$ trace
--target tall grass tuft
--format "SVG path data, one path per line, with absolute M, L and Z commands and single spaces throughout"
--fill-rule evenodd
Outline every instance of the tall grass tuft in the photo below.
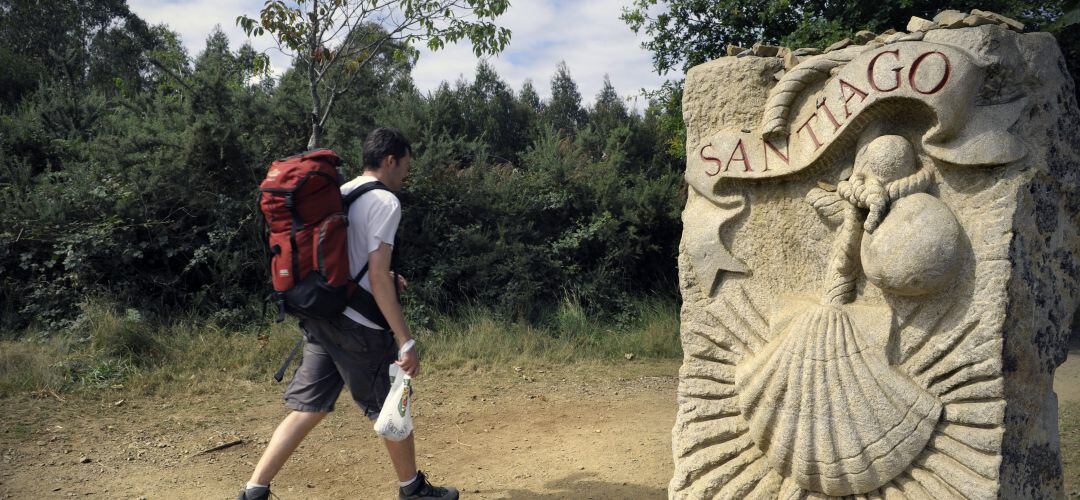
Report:
M 160 332 L 144 319 L 139 311 L 132 309 L 125 309 L 122 313 L 108 303 L 94 300 L 81 303 L 80 308 L 82 312 L 72 329 L 72 333 L 84 339 L 89 339 L 92 349 L 101 357 L 125 361 L 140 366 L 150 366 L 156 360 L 162 357 L 164 353 Z
M 227 329 L 192 315 L 167 322 L 145 318 L 136 310 L 122 310 L 105 300 L 89 300 L 80 306 L 82 313 L 68 331 L 50 336 L 27 334 L 16 340 L 0 342 L 0 396 L 39 391 L 94 390 L 120 388 L 148 393 L 182 390 L 198 393 L 220 384 L 238 381 L 268 380 L 299 336 L 296 322 L 292 320 L 280 324 L 258 323 L 243 329 Z
M 475 307 L 467 308 L 457 315 L 439 317 L 434 322 L 434 327 L 416 332 L 424 359 L 434 364 L 436 368 L 451 368 L 475 366 L 479 364 L 560 364 L 587 361 L 607 361 L 631 359 L 672 359 L 680 356 L 678 305 L 672 301 L 642 300 L 634 303 L 627 315 L 631 319 L 622 324 L 601 321 L 588 315 L 574 297 L 568 297 L 551 313 L 547 322 L 536 324 L 500 318 L 487 309 Z
M 274 325 L 269 320 L 237 329 L 202 320 L 196 314 L 167 321 L 145 317 L 136 311 L 120 309 L 106 301 L 96 300 L 83 303 L 81 317 L 66 334 L 50 336 L 26 334 L 20 340 L 0 341 L 0 397 L 27 392 L 120 389 L 146 393 L 203 393 L 226 384 L 268 383 L 300 335 L 295 319 Z M 569 297 L 547 315 L 547 320 L 536 324 L 504 318 L 483 307 L 464 308 L 458 315 L 433 317 L 430 328 L 420 328 L 415 332 L 427 369 L 464 369 L 495 365 L 533 366 L 593 362 L 624 362 L 628 359 L 668 359 L 680 356 L 678 306 L 672 301 L 644 300 L 635 303 L 623 315 L 629 319 L 619 323 L 592 318 L 574 297 Z
M 62 391 L 69 385 L 69 378 L 63 366 L 64 348 L 59 341 L 42 342 L 25 340 L 23 341 L 0 341 L 0 397 L 6 397 L 19 393 L 46 391 Z

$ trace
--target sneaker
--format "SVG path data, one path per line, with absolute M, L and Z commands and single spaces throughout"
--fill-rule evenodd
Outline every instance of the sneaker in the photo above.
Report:
M 236 500 L 269 500 L 271 493 L 269 487 L 263 488 L 258 488 L 251 490 L 247 489 L 246 484 L 241 490 Z
M 457 500 L 459 497 L 458 489 L 454 488 L 437 487 L 430 484 L 425 476 L 421 471 L 417 471 L 417 480 L 407 488 L 411 491 L 406 492 L 406 487 L 399 488 L 399 500 Z

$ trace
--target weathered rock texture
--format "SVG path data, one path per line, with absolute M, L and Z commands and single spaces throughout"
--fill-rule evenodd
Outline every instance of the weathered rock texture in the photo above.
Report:
M 1064 360 L 1069 326 L 1078 303 L 1080 235 L 1080 119 L 1070 78 L 1051 35 L 1018 33 L 998 24 L 964 23 L 965 13 L 937 22 L 970 28 L 930 29 L 914 38 L 901 34 L 804 57 L 775 80 L 785 61 L 774 57 L 729 57 L 696 66 L 687 75 L 683 108 L 687 129 L 687 180 L 690 185 L 680 259 L 684 360 L 678 394 L 679 410 L 673 433 L 675 472 L 669 488 L 671 498 L 815 498 L 852 495 L 859 498 L 1042 498 L 1063 496 L 1053 371 Z

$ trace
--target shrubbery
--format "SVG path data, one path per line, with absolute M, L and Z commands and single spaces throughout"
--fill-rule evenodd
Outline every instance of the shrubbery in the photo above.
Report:
M 406 206 L 400 255 L 401 266 L 409 275 L 422 276 L 415 293 L 424 303 L 445 310 L 464 300 L 491 306 L 512 317 L 532 317 L 571 293 L 592 310 L 614 313 L 624 310 L 630 298 L 673 291 L 675 246 L 680 228 L 678 223 L 680 175 L 675 170 L 652 176 L 629 163 L 617 150 L 593 159 L 583 144 L 585 137 L 568 138 L 546 127 L 523 154 L 520 164 L 474 165 L 463 168 L 423 155 L 404 197 Z
M 302 60 L 278 80 L 253 82 L 252 51 L 247 46 L 233 53 L 223 33 L 213 33 L 199 56 L 190 58 L 167 29 L 146 26 L 123 7 L 108 3 L 95 8 L 63 10 L 82 30 L 66 45 L 70 58 L 55 61 L 56 54 L 3 51 L 2 56 L 28 69 L 4 92 L 0 106 L 0 330 L 16 335 L 31 324 L 45 330 L 71 327 L 87 298 L 101 297 L 158 324 L 192 316 L 235 327 L 256 319 L 268 287 L 255 201 L 257 186 L 271 160 L 303 149 L 308 130 Z M 399 237 L 398 268 L 411 280 L 409 315 L 422 324 L 463 305 L 490 308 L 506 319 L 538 320 L 571 295 L 590 314 L 629 322 L 628 306 L 640 297 L 675 297 L 675 259 L 682 194 L 680 161 L 671 154 L 673 107 L 657 102 L 641 113 L 630 112 L 609 84 L 590 107 L 584 105 L 566 67 L 557 68 L 551 100 L 540 100 L 531 84 L 515 92 L 489 67 L 481 64 L 474 79 L 448 84 L 426 96 L 413 87 L 408 62 L 365 69 L 359 89 L 341 102 L 326 129 L 327 144 L 348 159 L 347 176 L 358 175 L 362 136 L 379 124 L 402 128 L 417 146 L 414 170 L 402 196 L 405 213 Z M 0 47 L 16 47 L 37 35 L 20 27 L 34 15 L 32 5 L 0 12 Z

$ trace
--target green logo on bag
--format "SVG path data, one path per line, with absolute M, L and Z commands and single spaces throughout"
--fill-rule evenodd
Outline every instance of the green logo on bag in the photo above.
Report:
M 403 387 L 402 396 L 398 404 L 398 411 L 400 416 L 404 417 L 406 412 L 411 394 L 411 382 L 408 378 L 403 381 Z

